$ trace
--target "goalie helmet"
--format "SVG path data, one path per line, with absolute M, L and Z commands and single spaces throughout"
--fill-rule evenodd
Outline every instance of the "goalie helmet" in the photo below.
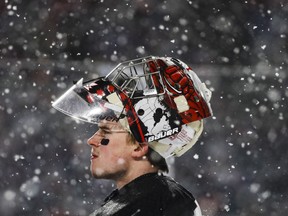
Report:
M 190 67 L 178 59 L 167 57 L 158 57 L 150 56 L 121 63 L 114 68 L 107 76 L 98 78 L 87 82 L 80 80 L 51 105 L 55 108 L 72 117 L 92 123 L 97 124 L 101 121 L 119 121 L 127 130 L 131 132 L 139 143 L 148 142 L 151 148 L 156 151 L 165 158 L 172 156 L 180 156 L 193 146 L 202 132 L 203 128 L 203 119 L 212 115 L 212 111 L 210 105 L 211 92 L 200 80 Z

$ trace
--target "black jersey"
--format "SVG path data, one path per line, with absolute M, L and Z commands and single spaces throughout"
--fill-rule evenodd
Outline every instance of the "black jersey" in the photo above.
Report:
M 129 183 L 119 190 L 114 190 L 104 201 L 101 207 L 91 214 L 90 216 L 160 216 L 201 216 L 201 212 L 194 198 L 191 193 L 171 178 L 157 173 L 150 173 L 141 176 Z

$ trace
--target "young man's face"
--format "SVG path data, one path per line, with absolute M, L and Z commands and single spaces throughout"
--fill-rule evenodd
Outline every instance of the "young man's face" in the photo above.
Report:
M 91 163 L 90 168 L 92 175 L 96 178 L 100 178 L 111 179 L 115 180 L 122 176 L 126 173 L 129 166 L 129 163 L 132 158 L 131 155 L 131 151 L 133 151 L 133 145 L 127 143 L 128 141 L 127 137 L 128 133 L 119 123 L 115 122 L 104 122 L 99 124 L 99 129 L 92 137 L 88 139 L 87 143 L 91 146 Z M 101 144 L 101 140 L 106 139 L 103 143 L 106 145 Z

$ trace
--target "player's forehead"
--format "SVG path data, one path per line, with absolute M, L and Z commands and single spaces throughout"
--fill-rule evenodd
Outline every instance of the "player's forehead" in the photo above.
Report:
M 98 126 L 100 129 L 113 130 L 124 130 L 123 126 L 118 122 L 114 121 L 110 121 L 104 120 L 100 122 L 99 122 Z

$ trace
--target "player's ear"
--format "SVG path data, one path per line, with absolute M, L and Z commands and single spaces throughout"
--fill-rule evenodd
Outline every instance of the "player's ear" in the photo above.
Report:
M 139 158 L 143 158 L 143 156 L 145 156 L 147 154 L 148 150 L 148 143 L 141 143 L 141 144 L 137 142 L 133 145 L 133 148 L 132 157 Z

